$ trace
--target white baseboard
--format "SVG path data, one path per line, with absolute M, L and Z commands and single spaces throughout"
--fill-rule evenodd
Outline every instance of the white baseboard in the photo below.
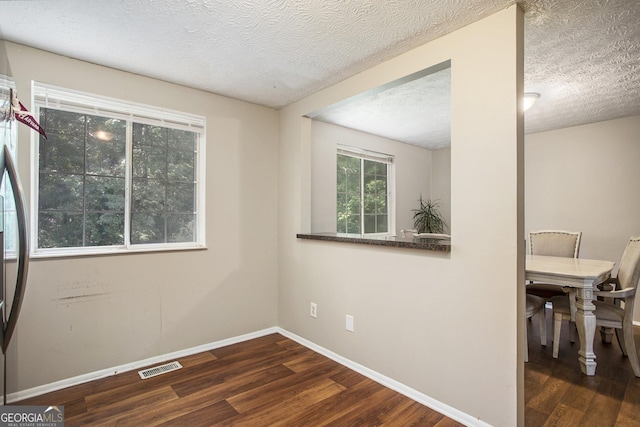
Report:
M 376 382 L 432 409 L 446 416 L 467 426 L 478 427 L 490 427 L 490 425 L 472 416 L 435 399 L 382 374 L 350 360 L 284 329 L 276 327 L 277 332 L 308 348 L 333 360 L 367 377 Z
M 77 376 L 36 387 L 12 393 L 7 396 L 7 403 L 19 401 L 72 386 L 130 371 L 156 364 L 164 362 L 168 360 L 187 356 L 242 342 L 275 333 L 280 333 L 278 328 L 273 327 L 259 331 L 190 348 L 138 361 Z
M 442 414 L 467 426 L 478 427 L 490 427 L 490 425 L 401 383 L 378 372 L 350 360 L 284 329 L 277 327 L 273 327 L 251 333 L 158 356 L 62 380 L 29 389 L 16 392 L 7 396 L 7 401 L 11 403 L 76 385 L 130 371 L 175 359 L 258 338 L 274 333 L 278 333 L 361 374 Z

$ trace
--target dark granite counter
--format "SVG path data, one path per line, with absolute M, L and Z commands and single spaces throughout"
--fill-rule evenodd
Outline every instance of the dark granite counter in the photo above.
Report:
M 395 236 L 378 236 L 380 237 L 373 236 L 363 237 L 356 235 L 339 235 L 336 233 L 312 233 L 308 234 L 296 234 L 297 238 L 303 239 L 327 241 L 351 243 L 380 246 L 406 248 L 444 252 L 450 252 L 451 248 L 450 240 Z

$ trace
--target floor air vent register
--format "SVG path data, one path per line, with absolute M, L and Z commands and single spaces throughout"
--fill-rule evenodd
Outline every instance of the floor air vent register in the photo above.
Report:
M 141 379 L 145 379 L 160 375 L 166 373 L 177 370 L 182 368 L 182 366 L 179 362 L 176 361 L 139 371 L 138 374 L 140 375 Z

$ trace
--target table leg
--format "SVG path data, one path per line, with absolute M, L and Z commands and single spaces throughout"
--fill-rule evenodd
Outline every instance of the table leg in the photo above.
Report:
M 590 288 L 578 288 L 576 306 L 577 310 L 576 315 L 576 324 L 579 336 L 580 343 L 579 358 L 581 369 L 583 373 L 590 376 L 595 375 L 596 367 L 596 357 L 593 351 L 593 345 L 596 327 L 596 318 L 594 314 L 595 306 L 592 301 L 593 297 L 593 290 Z

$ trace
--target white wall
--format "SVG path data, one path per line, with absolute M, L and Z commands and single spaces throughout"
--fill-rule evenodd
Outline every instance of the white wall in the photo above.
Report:
M 526 196 L 525 201 L 525 230 L 561 229 L 583 232 L 579 257 L 609 260 L 619 262 L 629 237 L 640 235 L 640 142 L 640 115 L 625 118 L 529 135 L 525 139 Z M 635 311 L 635 320 L 640 322 L 640 303 Z
M 430 198 L 431 188 L 431 151 L 426 149 L 335 125 L 312 120 L 311 167 L 311 232 L 336 232 L 336 152 L 338 144 L 394 155 L 396 211 L 395 231 L 398 233 L 403 229 L 413 228 L 413 209 L 418 208 L 418 200 L 421 194 L 426 199 Z
M 263 329 L 277 324 L 277 221 L 278 113 L 274 110 L 16 45 L 7 42 L 8 56 L 21 100 L 29 108 L 31 80 L 98 94 L 206 116 L 207 124 L 206 238 L 208 250 L 54 259 L 32 259 L 22 313 L 8 358 L 9 393 Z M 30 133 L 21 126 L 19 137 L 19 167 L 26 190 L 30 184 Z
M 280 110 L 279 229 L 279 322 L 282 327 L 347 358 L 390 377 L 469 415 L 468 422 L 482 422 L 497 426 L 524 424 L 522 339 L 524 332 L 519 314 L 523 309 L 524 257 L 524 226 L 523 117 L 516 104 L 523 91 L 523 15 L 516 5 L 373 68 Z M 310 232 L 311 190 L 311 120 L 304 115 L 372 88 L 450 59 L 452 63 L 451 218 L 454 229 L 451 254 L 296 239 L 296 233 Z M 345 314 L 355 316 L 355 333 L 345 331 Z M 308 316 L 310 301 L 318 303 L 318 319 Z

